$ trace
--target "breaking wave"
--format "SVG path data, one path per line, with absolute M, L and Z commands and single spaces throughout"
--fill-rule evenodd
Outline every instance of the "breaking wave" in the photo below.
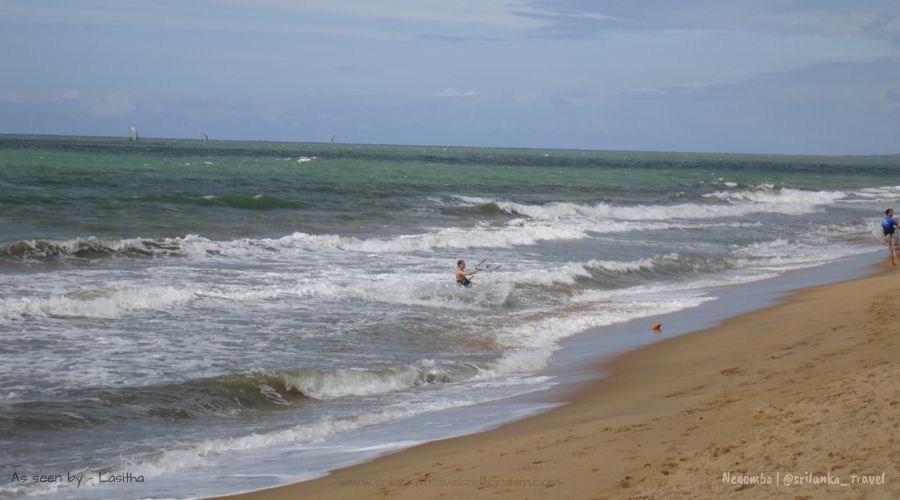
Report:
M 704 202 L 666 205 L 615 205 L 603 202 L 586 205 L 564 202 L 537 205 L 470 197 L 456 197 L 463 205 L 480 207 L 515 217 L 503 223 L 479 223 L 470 227 L 437 228 L 421 233 L 368 239 L 332 234 L 314 234 L 298 232 L 279 238 L 243 239 L 218 241 L 192 234 L 183 237 L 110 240 L 88 237 L 63 241 L 45 240 L 22 240 L 0 246 L 0 262 L 34 262 L 73 259 L 97 259 L 111 257 L 169 257 L 206 258 L 218 256 L 241 258 L 284 252 L 331 250 L 371 253 L 396 253 L 431 252 L 447 249 L 500 248 L 535 245 L 547 241 L 587 239 L 594 234 L 612 234 L 636 231 L 658 231 L 691 228 L 710 219 L 735 217 L 761 213 L 800 215 L 814 213 L 838 202 L 883 201 L 900 197 L 900 187 L 873 188 L 847 193 L 840 191 L 812 191 L 763 185 L 747 190 L 719 191 L 702 195 Z
M 73 258 L 92 259 L 115 256 L 130 256 L 149 257 L 159 255 L 169 255 L 182 256 L 179 239 L 166 239 L 156 240 L 136 238 L 120 240 L 103 240 L 93 237 L 86 237 L 63 241 L 43 240 L 23 240 L 0 246 L 0 256 L 20 260 L 49 260 L 63 258 Z
M 422 385 L 447 383 L 472 378 L 478 370 L 472 366 L 437 362 L 433 360 L 421 360 L 413 364 L 388 367 L 380 369 L 323 371 L 307 369 L 276 371 L 260 370 L 162 385 L 86 388 L 63 393 L 64 399 L 28 401 L 9 405 L 0 419 L 0 428 L 4 433 L 32 429 L 56 429 L 87 426 L 125 420 L 159 420 L 174 421 L 194 419 L 209 415 L 231 415 L 244 412 L 276 411 L 301 404 L 305 401 L 376 395 L 399 391 Z
M 39 317 L 52 317 L 57 318 L 74 317 L 117 319 L 125 312 L 144 310 L 158 310 L 189 303 L 197 297 L 194 291 L 167 286 L 126 286 L 122 285 L 42 297 L 27 297 L 0 299 L 0 318 L 8 321 Z
M 557 202 L 540 205 L 523 204 L 510 201 L 463 197 L 458 198 L 465 204 L 482 206 L 493 205 L 498 211 L 515 216 L 524 216 L 537 220 L 553 220 L 583 217 L 594 219 L 607 219 L 629 221 L 706 219 L 741 216 L 759 213 L 771 213 L 793 215 L 814 213 L 824 206 L 830 205 L 847 197 L 846 193 L 839 191 L 810 191 L 788 188 L 761 187 L 755 190 L 741 191 L 721 191 L 703 195 L 710 203 L 685 203 L 669 205 L 642 205 L 622 206 L 601 202 L 590 205 L 583 205 L 565 202 Z

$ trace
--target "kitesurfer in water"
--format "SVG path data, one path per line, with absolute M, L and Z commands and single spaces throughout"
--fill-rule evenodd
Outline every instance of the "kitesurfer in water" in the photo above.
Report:
M 457 261 L 457 267 L 455 272 L 455 276 L 457 284 L 462 287 L 468 288 L 477 284 L 468 278 L 481 270 L 477 268 L 473 271 L 469 272 L 465 271 L 465 261 L 461 259 Z

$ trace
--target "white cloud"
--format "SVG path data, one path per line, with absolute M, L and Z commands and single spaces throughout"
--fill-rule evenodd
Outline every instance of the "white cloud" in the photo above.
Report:
M 27 22 L 58 23 L 73 25 L 132 26 L 187 30 L 201 29 L 292 33 L 385 39 L 392 39 L 405 35 L 421 35 L 423 30 L 429 35 L 438 23 L 442 32 L 437 35 L 464 37 L 498 35 L 484 30 L 525 30 L 537 28 L 542 23 L 517 14 L 518 9 L 526 8 L 524 0 L 383 0 L 376 2 L 365 0 L 260 0 L 250 3 L 245 0 L 208 0 L 189 2 L 178 0 L 159 0 L 152 2 L 136 0 L 120 0 L 114 3 L 103 0 L 63 3 L 47 7 L 39 2 L 4 2 L 0 0 L 0 18 Z
M 26 95 L 20 92 L 16 91 L 6 91 L 2 96 L 2 101 L 12 103 L 26 103 L 33 102 Z
M 527 7 L 527 0 L 455 0 L 450 2 L 443 0 L 383 0 L 376 2 L 353 0 L 306 0 L 299 4 L 293 0 L 263 0 L 262 4 L 267 6 L 293 10 L 308 10 L 363 17 L 399 20 L 456 23 L 475 23 L 491 26 L 513 28 L 534 28 L 538 23 L 517 15 L 517 11 Z M 233 4 L 236 0 L 218 0 L 226 4 Z
M 543 22 L 545 26 L 537 32 L 565 38 L 583 39 L 622 30 L 653 31 L 678 30 L 697 30 L 717 32 L 746 32 L 788 35 L 859 36 L 883 40 L 892 38 L 896 33 L 893 28 L 898 13 L 896 0 L 791 1 L 779 0 L 733 0 L 729 2 L 717 2 L 706 0 L 686 0 L 682 2 L 663 0 L 588 2 L 581 0 L 530 0 L 530 6 L 521 10 L 521 15 Z
M 259 110 L 259 114 L 263 117 L 268 124 L 273 125 L 283 125 L 285 121 L 289 116 L 286 110 L 280 107 L 271 106 L 269 107 L 265 107 Z
M 461 98 L 477 97 L 479 94 L 476 90 L 460 91 L 454 88 L 449 87 L 436 92 L 435 97 L 442 98 L 452 98 L 463 97 Z
M 21 104 L 26 103 L 30 104 L 37 103 L 42 103 L 78 99 L 80 95 L 80 91 L 73 89 L 64 89 L 53 91 L 31 91 L 9 90 L 0 95 L 0 101 L 4 102 Z
M 886 89 L 884 95 L 885 98 L 891 106 L 900 107 L 900 86 L 891 86 Z
M 130 115 L 136 108 L 136 101 L 134 95 L 125 93 L 115 92 L 98 96 L 91 96 L 82 100 L 87 107 L 88 111 L 95 115 L 107 117 L 124 117 Z
M 68 90 L 63 90 L 56 93 L 56 100 L 61 100 L 78 99 L 80 95 L 80 91 L 73 89 L 66 89 Z
M 880 12 L 868 23 L 860 29 L 863 32 L 877 32 L 891 25 L 896 19 L 896 15 L 890 12 Z

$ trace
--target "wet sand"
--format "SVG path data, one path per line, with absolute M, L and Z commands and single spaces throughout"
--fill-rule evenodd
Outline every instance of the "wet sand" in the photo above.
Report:
M 596 366 L 609 376 L 590 384 L 572 398 L 571 404 L 483 433 L 424 444 L 374 461 L 342 469 L 320 479 L 229 497 L 259 500 L 289 498 L 341 499 L 346 498 L 749 498 L 900 498 L 900 270 L 885 265 L 875 276 L 801 290 L 775 306 L 729 319 L 718 327 L 670 338 Z

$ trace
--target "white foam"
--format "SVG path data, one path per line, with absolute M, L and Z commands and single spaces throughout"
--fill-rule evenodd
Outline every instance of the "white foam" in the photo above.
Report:
M 501 358 L 479 373 L 479 377 L 491 378 L 508 374 L 532 372 L 545 368 L 552 353 L 559 348 L 558 340 L 595 328 L 628 321 L 632 319 L 654 315 L 665 314 L 695 307 L 714 298 L 699 293 L 661 300 L 630 301 L 626 303 L 599 303 L 593 298 L 594 307 L 577 311 L 566 316 L 552 316 L 513 327 L 499 330 L 495 334 L 497 343 L 509 349 Z
M 328 372 L 307 371 L 283 375 L 285 386 L 290 390 L 299 392 L 305 396 L 316 399 L 329 399 L 350 396 L 363 396 L 397 391 L 409 388 L 422 383 L 449 381 L 449 376 L 435 365 L 433 361 L 424 360 L 415 365 L 385 368 L 377 371 L 348 369 Z
M 336 249 L 359 252 L 374 253 L 429 252 L 437 249 L 504 248 L 525 245 L 532 245 L 542 241 L 584 239 L 588 235 L 584 228 L 546 224 L 511 225 L 493 226 L 483 224 L 472 228 L 444 228 L 421 234 L 404 235 L 385 239 L 380 238 L 362 239 L 332 235 L 312 235 L 298 232 L 284 238 L 267 242 L 276 246 L 293 247 L 300 246 L 307 249 Z
M 545 214 L 543 220 L 517 218 L 500 225 L 483 223 L 470 227 L 439 228 L 416 234 L 408 234 L 385 238 L 363 239 L 332 234 L 313 234 L 298 232 L 279 238 L 246 239 L 215 241 L 192 233 L 182 237 L 151 240 L 139 238 L 112 241 L 84 238 L 52 243 L 51 250 L 55 255 L 72 256 L 80 249 L 97 248 L 110 253 L 157 255 L 173 255 L 194 260 L 204 260 L 221 257 L 243 259 L 293 259 L 299 256 L 309 257 L 312 252 L 338 251 L 373 254 L 428 253 L 450 249 L 497 249 L 534 245 L 545 241 L 584 240 L 595 234 L 611 234 L 631 232 L 694 228 L 695 224 L 660 220 L 663 212 L 671 209 L 677 211 L 679 207 L 611 207 L 603 205 L 573 209 L 560 205 L 561 213 L 573 211 L 586 215 L 572 219 L 558 220 L 553 216 Z M 30 255 L 46 255 L 49 250 L 32 242 L 33 250 L 29 251 Z M 535 214 L 547 211 L 553 213 L 552 208 L 537 207 Z M 700 205 L 685 205 L 693 210 L 701 210 Z M 634 220 L 611 220 L 610 217 L 628 219 Z M 667 219 L 679 215 L 668 213 Z M 712 217 L 722 215 L 707 214 Z
M 437 273 L 387 273 L 372 275 L 358 269 L 353 273 L 335 274 L 306 278 L 293 285 L 267 285 L 250 288 L 245 285 L 221 286 L 201 292 L 200 296 L 240 302 L 251 302 L 271 300 L 286 297 L 296 297 L 306 299 L 343 300 L 396 304 L 410 306 L 441 307 L 462 310 L 497 307 L 505 303 L 513 292 L 513 283 L 504 283 L 495 275 L 491 276 L 492 286 L 469 289 L 462 289 L 454 282 L 451 272 Z
M 838 259 L 870 252 L 870 248 L 857 245 L 851 245 L 831 244 L 826 247 L 812 243 L 790 241 L 782 238 L 770 241 L 753 243 L 741 248 L 736 249 L 733 253 L 737 258 L 732 261 L 740 268 L 780 272 L 817 266 L 832 262 Z
M 7 320 L 18 320 L 30 317 L 77 317 L 100 318 L 118 318 L 128 311 L 143 310 L 156 310 L 189 303 L 197 297 L 193 291 L 167 286 L 145 286 L 115 285 L 100 289 L 86 290 L 62 295 L 5 299 L 0 299 L 0 318 Z
M 465 310 L 474 308 L 485 309 L 500 307 L 507 303 L 516 291 L 516 287 L 523 285 L 535 285 L 574 284 L 577 278 L 591 277 L 591 271 L 600 269 L 615 273 L 623 273 L 652 269 L 661 262 L 674 262 L 680 258 L 677 253 L 630 261 L 592 260 L 585 262 L 572 262 L 539 268 L 510 264 L 504 270 L 477 275 L 475 281 L 491 285 L 463 290 L 453 282 L 451 274 L 418 272 L 409 274 L 389 273 L 372 275 L 360 270 L 355 273 L 332 274 L 304 279 L 294 285 L 288 286 L 269 285 L 249 289 L 245 286 L 221 286 L 198 292 L 199 296 L 244 302 L 262 301 L 293 296 L 304 298 L 331 299 L 346 299 L 414 306 L 437 307 Z
M 536 220 L 555 220 L 571 218 L 609 219 L 627 221 L 664 221 L 674 219 L 690 220 L 741 216 L 759 213 L 775 213 L 791 215 L 799 215 L 813 213 L 823 206 L 831 205 L 847 196 L 843 191 L 810 191 L 788 188 L 775 188 L 761 187 L 753 190 L 743 191 L 723 191 L 706 194 L 704 198 L 726 202 L 725 204 L 699 204 L 689 203 L 666 205 L 619 206 L 601 202 L 593 205 L 582 205 L 565 202 L 558 202 L 541 205 L 531 205 L 502 200 L 460 197 L 464 205 L 494 203 L 503 211 L 512 215 L 523 215 Z M 641 228 L 631 227 L 636 230 Z
M 662 262 L 679 260 L 677 252 L 665 255 L 628 261 L 599 260 L 594 259 L 584 262 L 572 262 L 536 269 L 529 268 L 523 269 L 510 269 L 509 271 L 499 272 L 489 274 L 492 285 L 496 283 L 509 283 L 515 285 L 535 285 L 574 284 L 578 277 L 590 277 L 592 268 L 615 273 L 624 273 L 652 269 Z
M 130 472 L 135 475 L 154 476 L 164 475 L 175 471 L 207 465 L 215 461 L 217 456 L 225 453 L 284 445 L 301 445 L 318 441 L 330 436 L 424 413 L 470 405 L 477 402 L 459 398 L 453 401 L 401 403 L 354 415 L 325 417 L 315 422 L 302 424 L 279 430 L 248 434 L 243 436 L 208 439 L 187 446 L 165 450 L 150 459 L 139 462 L 125 463 L 115 471 Z M 85 486 L 97 486 L 96 475 L 87 474 L 92 477 Z
M 851 194 L 861 199 L 860 201 L 873 202 L 900 202 L 900 186 L 883 186 L 879 187 L 865 188 L 853 191 Z
M 743 202 L 752 202 L 758 204 L 766 204 L 775 206 L 808 205 L 828 205 L 847 197 L 847 193 L 840 191 L 813 191 L 788 188 L 777 188 L 761 187 L 756 189 L 737 191 L 721 191 L 707 194 L 703 197 L 720 200 Z
M 818 237 L 824 237 L 832 240 L 855 241 L 859 241 L 860 235 L 870 235 L 878 240 L 882 240 L 883 234 L 880 221 L 874 221 L 852 224 L 826 224 L 817 226 L 812 233 Z
M 424 413 L 470 405 L 476 402 L 460 398 L 454 401 L 434 402 L 402 403 L 355 415 L 325 417 L 315 422 L 302 424 L 279 430 L 247 434 L 242 436 L 207 439 L 185 446 L 164 450 L 149 459 L 138 461 L 123 459 L 123 464 L 105 472 L 109 474 L 131 473 L 135 476 L 162 476 L 176 471 L 208 465 L 215 461 L 216 457 L 225 453 L 284 445 L 301 445 L 315 442 L 330 436 Z M 1 487 L 0 493 L 40 495 L 56 493 L 72 486 L 66 483 L 55 484 L 36 487 Z M 98 480 L 97 471 L 85 471 L 85 479 L 80 488 L 103 486 Z
M 670 253 L 670 254 L 649 258 L 640 259 L 631 261 L 590 260 L 585 266 L 592 268 L 600 268 L 614 272 L 627 272 L 652 269 L 657 266 L 660 262 L 667 261 L 676 261 L 681 257 L 676 253 Z
M 588 238 L 592 234 L 611 234 L 638 231 L 650 231 L 691 228 L 695 225 L 676 222 L 660 221 L 631 221 L 591 220 L 583 218 L 575 221 L 513 219 L 502 225 L 479 224 L 469 228 L 444 228 L 418 234 L 402 235 L 390 238 L 361 239 L 336 235 L 315 235 L 299 232 L 277 239 L 243 240 L 245 247 L 265 248 L 274 251 L 297 250 L 311 251 L 338 250 L 376 254 L 387 253 L 425 253 L 449 249 L 504 248 L 533 245 L 544 241 L 579 240 Z

